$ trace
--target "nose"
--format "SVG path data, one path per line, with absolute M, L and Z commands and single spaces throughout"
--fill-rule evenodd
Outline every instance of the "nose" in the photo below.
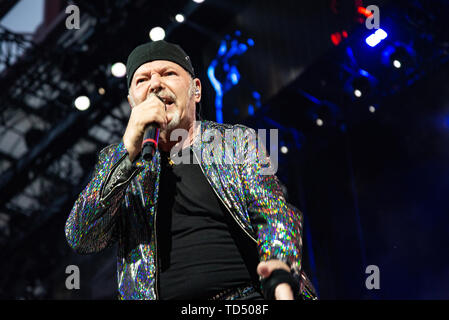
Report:
M 157 73 L 153 73 L 151 76 L 150 82 L 149 93 L 156 93 L 161 90 L 162 86 L 161 79 L 160 75 Z

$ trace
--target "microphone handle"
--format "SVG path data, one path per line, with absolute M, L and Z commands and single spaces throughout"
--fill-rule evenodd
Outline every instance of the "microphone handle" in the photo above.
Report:
M 159 128 L 154 125 L 150 125 L 146 128 L 145 132 L 144 139 L 142 143 L 142 158 L 147 161 L 151 161 L 154 155 L 158 145 L 159 132 Z

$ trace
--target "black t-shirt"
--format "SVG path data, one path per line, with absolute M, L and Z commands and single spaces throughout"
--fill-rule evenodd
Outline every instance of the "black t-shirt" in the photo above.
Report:
M 161 300 L 180 299 L 206 299 L 225 289 L 245 284 L 251 281 L 257 281 L 256 269 L 258 261 L 257 246 L 240 228 L 215 193 L 198 164 L 181 164 L 170 166 L 167 161 L 167 154 L 161 152 L 162 162 L 157 219 L 158 254 L 160 267 L 159 272 L 159 294 Z

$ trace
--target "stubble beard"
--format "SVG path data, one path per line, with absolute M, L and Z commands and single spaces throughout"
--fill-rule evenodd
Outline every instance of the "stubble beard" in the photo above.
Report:
M 173 111 L 173 115 L 171 121 L 167 124 L 166 129 L 167 133 L 171 133 L 171 131 L 178 127 L 180 123 L 180 113 L 178 109 L 177 109 Z
M 177 105 L 175 103 L 176 107 L 174 111 L 173 109 L 173 115 L 171 120 L 167 125 L 165 132 L 166 131 L 167 136 L 169 136 L 171 132 L 179 126 L 181 121 L 180 110 L 179 110 Z M 194 93 L 195 85 L 193 79 L 190 82 L 189 87 L 187 101 L 190 101 Z

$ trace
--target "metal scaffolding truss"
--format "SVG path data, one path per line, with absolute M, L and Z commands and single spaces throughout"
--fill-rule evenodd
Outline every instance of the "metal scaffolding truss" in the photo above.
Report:
M 118 0 L 89 2 L 83 1 L 71 1 L 66 4 L 77 4 L 81 13 L 80 30 L 68 30 L 65 26 L 66 13 L 62 11 L 52 25 L 52 29 L 45 32 L 45 37 L 33 35 L 35 40 L 28 35 L 18 34 L 0 27 L 0 62 L 5 66 L 0 75 L 0 185 L 0 247 L 4 248 L 2 256 L 9 256 L 33 231 L 38 229 L 55 214 L 66 208 L 76 197 L 87 182 L 99 151 L 108 144 L 120 141 L 128 120 L 130 109 L 126 99 L 127 92 L 126 81 L 122 78 L 114 78 L 109 71 L 112 63 L 124 60 L 130 48 L 142 41 L 141 34 L 129 35 L 129 28 L 150 18 L 154 21 L 161 20 L 147 1 Z M 73 103 L 76 97 L 82 95 L 90 96 L 91 107 L 85 111 L 76 110 Z M 180 0 L 175 2 L 181 10 L 183 5 L 192 6 L 190 2 Z M 168 5 L 162 5 L 157 9 L 167 11 Z
M 122 103 L 126 90 L 122 79 L 107 78 L 105 74 L 108 66 L 108 61 L 95 65 L 90 58 L 101 47 L 96 38 L 104 36 L 103 32 L 113 32 L 124 26 L 115 22 L 115 28 L 101 28 L 101 24 L 112 25 L 105 15 L 100 23 L 98 18 L 90 15 L 86 9 L 81 22 L 81 31 L 72 32 L 59 25 L 52 33 L 52 38 L 37 45 L 33 44 L 29 37 L 11 32 L 4 28 L 0 28 L 0 37 L 2 45 L 1 60 L 5 67 L 1 77 L 0 108 L 0 213 L 3 223 L 0 229 L 0 245 L 8 242 L 10 248 L 34 228 L 43 223 L 67 201 L 71 201 L 80 188 L 92 168 L 99 150 L 110 142 L 120 141 L 120 135 L 127 121 L 127 110 Z M 73 99 L 82 94 L 90 95 L 92 107 L 82 113 L 73 107 Z M 116 8 L 108 7 L 122 15 L 119 20 L 126 21 L 127 10 L 119 10 L 129 1 L 116 1 Z M 103 74 L 102 84 L 107 94 L 103 96 L 98 95 L 98 74 Z M 97 27 L 103 31 L 96 34 Z M 111 53 L 112 60 L 115 53 Z
M 108 144 L 120 141 L 128 121 L 130 109 L 126 100 L 127 90 L 125 79 L 112 77 L 110 70 L 112 63 L 126 59 L 129 49 L 142 42 L 148 34 L 136 32 L 130 35 L 129 30 L 141 30 L 147 20 L 164 22 L 169 15 L 167 9 L 173 5 L 179 10 L 184 6 L 196 6 L 192 1 L 178 0 L 170 4 L 158 4 L 158 12 L 154 12 L 154 4 L 140 0 L 116 0 L 112 1 L 62 1 L 61 3 L 78 5 L 81 13 L 80 30 L 68 30 L 65 26 L 66 14 L 63 10 L 52 25 L 51 30 L 45 30 L 44 35 L 28 35 L 18 34 L 0 27 L 0 61 L 4 69 L 0 71 L 0 235 L 1 260 L 9 262 L 2 265 L 2 273 L 9 275 L 0 281 L 0 297 L 14 296 L 15 292 L 22 292 L 39 278 L 50 277 L 48 268 L 41 273 L 35 265 L 39 259 L 51 259 L 53 266 L 67 255 L 69 250 L 65 243 L 55 243 L 55 238 L 64 233 L 59 221 L 66 219 L 74 200 L 88 181 L 100 150 Z M 88 95 L 92 107 L 85 111 L 76 110 L 73 102 L 79 95 Z M 29 280 L 24 279 L 19 283 L 14 282 L 14 273 L 30 273 Z M 27 263 L 18 264 L 24 253 L 27 257 Z M 34 248 L 36 236 L 40 239 L 38 247 Z M 0 1 L 0 9 L 5 8 L 5 1 Z M 9 1 L 9 10 L 14 1 Z
M 24 54 L 25 50 L 31 48 L 33 45 L 32 38 L 32 34 L 19 34 L 12 32 L 6 28 L 0 25 L 0 72 L 1 72 L 12 66 L 17 60 L 20 57 Z

